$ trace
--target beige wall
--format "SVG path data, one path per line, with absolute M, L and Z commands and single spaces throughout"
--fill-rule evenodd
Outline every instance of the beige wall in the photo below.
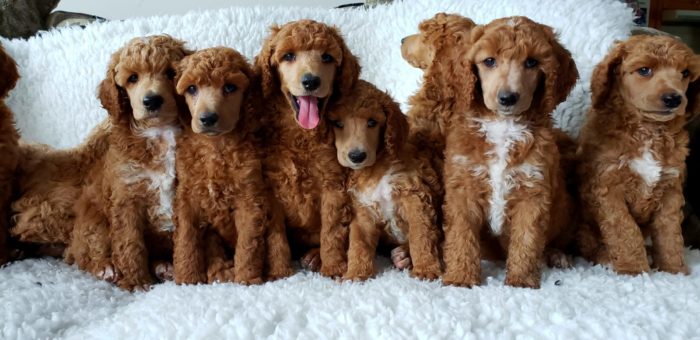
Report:
M 344 0 L 239 0 L 234 1 L 228 0 L 109 0 L 62 0 L 59 4 L 57 10 L 86 13 L 112 19 L 121 19 L 156 15 L 175 14 L 182 14 L 191 10 L 224 8 L 234 6 L 253 6 L 260 5 L 265 6 L 276 5 L 331 8 L 343 4 L 364 1 Z

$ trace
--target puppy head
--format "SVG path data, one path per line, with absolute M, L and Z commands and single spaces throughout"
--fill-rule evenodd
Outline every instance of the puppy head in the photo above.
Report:
M 222 47 L 201 50 L 184 58 L 179 65 L 176 86 L 177 93 L 185 97 L 191 116 L 191 128 L 195 132 L 214 136 L 230 132 L 235 128 L 241 116 L 246 95 L 250 82 L 254 78 L 252 70 L 244 57 L 233 49 Z
M 619 96 L 628 107 L 645 119 L 660 122 L 669 121 L 688 112 L 694 113 L 698 111 L 697 96 L 697 81 L 700 76 L 700 57 L 682 42 L 670 36 L 653 36 L 637 35 L 623 42 L 618 42 L 604 59 L 594 70 L 591 83 L 593 106 L 597 108 L 604 107 L 611 96 Z
M 7 96 L 10 90 L 14 88 L 19 78 L 19 75 L 16 63 L 5 51 L 0 45 L 0 99 L 1 99 Z
M 344 98 L 329 112 L 329 120 L 334 128 L 335 142 L 338 161 L 343 166 L 356 170 L 375 165 L 378 155 L 385 150 L 388 157 L 397 157 L 406 141 L 408 132 L 408 122 L 398 106 L 389 95 L 379 90 L 368 82 L 360 81 L 356 87 L 357 96 Z
M 321 23 L 310 20 L 303 20 L 288 23 L 280 27 L 274 26 L 255 62 L 256 71 L 261 75 L 263 93 L 266 98 L 276 91 L 283 93 L 298 124 L 305 129 L 312 129 L 316 128 L 331 97 L 348 94 L 358 78 L 360 70 L 357 60 L 350 52 L 336 29 Z
M 127 121 L 134 125 L 141 126 L 160 126 L 177 120 L 178 111 L 174 84 L 175 70 L 179 61 L 189 53 L 184 47 L 183 42 L 166 35 L 152 36 L 132 39 L 122 48 L 113 54 L 106 75 L 99 88 L 99 97 L 103 105 L 113 119 L 120 121 Z
M 428 69 L 433 62 L 439 49 L 447 45 L 452 45 L 456 42 L 460 41 L 463 37 L 468 37 L 470 31 L 475 25 L 473 21 L 458 14 L 437 13 L 433 18 L 421 22 L 419 26 L 419 33 L 407 36 L 401 40 L 401 48 L 402 56 L 407 62 L 413 66 L 424 70 Z
M 548 116 L 558 104 L 565 100 L 578 77 L 578 73 L 571 55 L 557 40 L 553 30 L 549 27 L 535 22 L 525 17 L 510 17 L 496 20 L 485 26 L 478 26 L 472 30 L 472 46 L 467 56 L 472 70 L 476 72 L 480 97 L 473 95 L 474 99 L 481 102 L 489 110 L 502 116 L 518 116 L 531 109 L 540 115 Z

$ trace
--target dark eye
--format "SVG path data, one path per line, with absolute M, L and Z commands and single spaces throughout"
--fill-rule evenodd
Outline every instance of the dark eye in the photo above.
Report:
M 496 62 L 495 58 L 490 57 L 492 58 L 487 58 L 483 60 L 483 64 L 487 67 L 489 68 L 493 68 L 496 64 Z
M 342 129 L 344 126 L 342 122 L 343 121 L 337 120 L 332 120 L 331 123 L 337 128 Z
M 334 58 L 330 54 L 324 53 L 321 57 L 322 62 L 325 63 L 330 63 L 334 61 Z
M 197 92 L 197 87 L 193 85 L 191 85 L 187 88 L 186 92 L 192 95 L 195 95 Z
M 378 122 L 375 120 L 370 118 L 367 122 L 367 126 L 371 128 L 375 127 L 376 125 L 377 127 Z
M 132 74 L 127 80 L 127 82 L 132 83 L 136 83 L 138 80 L 138 75 L 136 74 Z
M 683 77 L 684 78 L 688 78 L 690 74 L 689 70 L 687 69 L 686 69 L 681 72 L 681 73 Z
M 295 60 L 295 55 L 292 53 L 287 53 L 283 55 L 282 59 L 285 61 L 290 61 L 290 62 Z
M 525 62 L 525 67 L 528 68 L 532 68 L 536 67 L 539 63 L 536 59 L 531 58 L 527 58 Z
M 173 80 L 176 74 L 175 70 L 171 68 L 170 68 L 166 70 L 166 75 L 169 79 Z
M 229 94 L 236 91 L 237 89 L 237 87 L 235 85 L 231 84 L 225 84 L 223 88 L 223 90 L 225 94 Z
M 638 68 L 637 73 L 640 75 L 646 77 L 648 77 L 652 75 L 652 69 L 647 67 L 643 67 L 639 69 Z

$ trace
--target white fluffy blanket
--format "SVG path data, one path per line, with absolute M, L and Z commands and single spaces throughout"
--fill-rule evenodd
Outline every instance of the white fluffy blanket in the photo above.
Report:
M 381 275 L 364 284 L 338 283 L 303 271 L 287 279 L 250 288 L 231 284 L 181 287 L 164 283 L 145 293 L 128 294 L 55 260 L 28 260 L 0 269 L 0 339 L 64 338 L 296 338 L 533 338 L 698 338 L 697 316 L 700 312 L 700 252 L 690 251 L 686 254 L 693 274 L 687 277 L 656 273 L 635 277 L 619 277 L 606 269 L 580 262 L 570 270 L 545 270 L 540 291 L 503 287 L 504 264 L 484 264 L 484 286 L 472 289 L 442 287 L 440 283 L 419 282 L 381 262 Z M 369 10 L 339 10 L 284 8 L 232 9 L 123 21 L 52 32 L 28 41 L 1 41 L 20 66 L 22 78 L 9 100 L 25 139 L 61 147 L 75 146 L 106 113 L 100 107 L 94 91 L 104 75 L 109 55 L 131 37 L 164 32 L 188 41 L 191 49 L 221 45 L 232 46 L 251 58 L 257 53 L 269 25 L 308 17 L 339 26 L 351 49 L 360 57 L 363 67 L 362 77 L 389 91 L 402 103 L 418 88 L 421 74 L 400 58 L 400 38 L 416 31 L 417 23 L 439 11 L 458 12 L 481 24 L 502 16 L 525 15 L 554 27 L 575 58 L 582 78 L 570 97 L 555 113 L 559 124 L 575 134 L 589 101 L 589 80 L 592 69 L 615 39 L 627 37 L 633 14 L 616 0 L 591 0 L 524 0 L 415 0 Z

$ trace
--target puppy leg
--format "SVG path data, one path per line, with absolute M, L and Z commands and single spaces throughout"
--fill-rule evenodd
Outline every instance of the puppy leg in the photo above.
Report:
M 223 240 L 218 233 L 210 230 L 205 233 L 204 240 L 206 261 L 207 275 L 206 273 L 208 283 L 216 283 L 235 282 L 235 269 L 233 260 L 228 260 Z
M 149 258 L 144 237 L 143 222 L 144 221 L 143 212 L 137 207 L 133 201 L 120 201 L 118 200 L 112 203 L 110 223 L 112 230 L 112 247 L 113 253 L 112 257 L 116 266 L 120 272 L 122 276 L 117 282 L 118 286 L 128 290 L 146 290 L 153 282 L 149 269 Z
M 174 279 L 177 284 L 192 284 L 207 282 L 203 244 L 203 234 L 201 229 L 197 223 L 197 220 L 191 210 L 188 202 L 178 200 L 175 221 L 176 226 L 173 237 L 174 241 L 173 258 Z
M 420 195 L 413 194 L 402 198 L 401 201 L 403 213 L 409 225 L 409 243 L 411 258 L 413 265 L 411 275 L 417 278 L 431 280 L 437 279 L 441 273 L 441 269 L 438 250 L 438 237 L 436 227 L 436 218 L 434 208 L 428 199 L 422 199 Z
M 346 256 L 348 228 L 343 225 L 349 220 L 349 198 L 343 187 L 338 187 L 338 184 L 326 183 L 321 199 L 321 221 L 322 225 L 320 234 L 321 274 L 327 277 L 340 277 L 347 271 L 347 261 Z
M 374 260 L 379 239 L 380 233 L 373 218 L 365 207 L 360 207 L 356 212 L 356 218 L 350 223 L 350 228 L 348 258 L 348 266 L 347 271 L 343 277 L 344 280 L 350 280 L 363 281 L 374 276 L 375 272 L 374 267 Z
M 267 280 L 275 280 L 292 275 L 293 271 L 291 265 L 291 253 L 289 243 L 285 232 L 284 217 L 282 210 L 272 206 L 270 221 L 267 228 L 266 248 L 267 256 L 266 254 L 267 261 L 266 265 L 267 269 L 266 276 Z
M 470 197 L 471 193 L 466 192 L 463 186 L 448 186 L 446 190 L 444 212 L 445 221 L 444 225 L 445 237 L 444 250 L 445 272 L 443 279 L 444 284 L 469 287 L 479 285 L 481 280 L 480 257 L 480 243 L 479 230 L 483 222 L 483 212 L 474 199 Z M 459 183 L 463 181 L 446 181 L 446 183 Z
M 592 191 L 595 201 L 589 205 L 589 210 L 600 227 L 601 234 L 606 248 L 603 252 L 612 263 L 615 271 L 622 274 L 634 275 L 650 271 L 643 235 L 640 228 L 630 214 L 624 199 L 624 195 L 616 188 L 598 190 Z
M 672 273 L 679 273 L 688 274 L 688 268 L 684 260 L 684 245 L 681 227 L 682 217 L 683 195 L 680 186 L 680 181 L 677 184 L 667 190 L 664 194 L 661 200 L 659 209 L 655 212 L 650 225 L 652 241 L 652 255 L 654 263 L 660 270 Z
M 229 226 L 236 229 L 237 235 L 234 260 L 235 268 L 235 282 L 247 284 L 258 284 L 263 282 L 263 278 L 265 246 L 265 225 L 267 218 L 264 208 L 266 201 L 259 196 L 245 195 L 245 197 L 240 197 L 236 200 L 236 204 L 234 210 L 235 226 Z
M 547 202 L 551 199 L 544 193 L 530 195 L 531 199 L 523 200 L 514 205 L 511 211 L 511 218 L 507 260 L 506 265 L 507 270 L 505 282 L 509 286 L 529 288 L 540 288 L 540 260 L 543 254 L 545 245 L 545 231 L 549 221 L 549 205 L 541 202 Z

